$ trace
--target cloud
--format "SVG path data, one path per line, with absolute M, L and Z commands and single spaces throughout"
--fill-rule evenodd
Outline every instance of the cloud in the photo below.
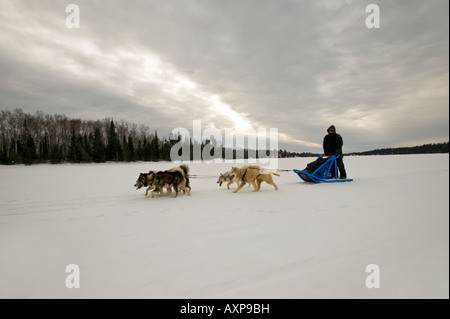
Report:
M 48 113 L 57 112 L 76 117 L 113 117 L 147 125 L 168 132 L 177 127 L 191 128 L 193 120 L 201 119 L 204 127 L 232 127 L 243 132 L 261 127 L 279 129 L 281 145 L 296 151 L 319 151 L 325 129 L 333 123 L 344 136 L 346 151 L 448 140 L 448 3 L 441 1 L 378 1 L 381 12 L 381 29 L 365 28 L 365 4 L 360 1 L 200 1 L 123 1 L 111 0 L 106 3 L 97 1 L 80 1 L 81 29 L 66 29 L 65 1 L 5 1 L 0 16 L 0 80 L 1 108 L 21 107 L 28 112 L 41 109 Z

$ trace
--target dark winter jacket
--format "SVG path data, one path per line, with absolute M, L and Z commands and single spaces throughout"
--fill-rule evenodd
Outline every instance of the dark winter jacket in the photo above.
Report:
M 325 136 L 323 142 L 324 155 L 341 155 L 342 157 L 342 151 L 343 141 L 342 137 L 338 134 L 337 135 L 336 130 L 334 126 L 334 124 L 327 129 L 327 131 L 332 131 L 332 132 Z

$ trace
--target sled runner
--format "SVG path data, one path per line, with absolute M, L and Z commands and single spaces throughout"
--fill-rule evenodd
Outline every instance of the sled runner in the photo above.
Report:
M 341 179 L 337 178 L 338 174 L 337 164 L 336 161 L 339 156 L 334 155 L 329 157 L 319 156 L 316 161 L 309 164 L 305 170 L 301 170 L 295 169 L 293 170 L 303 181 L 308 182 L 312 182 L 317 183 L 324 182 L 328 183 L 337 182 L 349 182 L 354 180 L 352 179 Z M 318 168 L 312 169 L 309 167 L 314 166 L 310 164 L 316 164 L 320 165 Z M 308 172 L 308 167 L 311 169 Z

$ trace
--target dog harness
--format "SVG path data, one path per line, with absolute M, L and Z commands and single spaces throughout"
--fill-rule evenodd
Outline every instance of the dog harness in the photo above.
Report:
M 247 172 L 248 168 L 247 168 L 242 176 L 242 181 L 244 181 L 245 176 Z M 255 179 L 259 177 L 261 174 L 261 169 L 260 172 L 255 178 Z
M 155 175 L 162 176 L 166 176 L 170 177 L 169 184 L 172 183 L 173 179 L 174 179 L 174 175 L 167 173 L 158 173 Z

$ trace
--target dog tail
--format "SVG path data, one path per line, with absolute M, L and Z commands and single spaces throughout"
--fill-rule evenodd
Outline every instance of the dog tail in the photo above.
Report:
M 189 191 L 191 189 L 190 185 L 190 181 L 188 177 L 186 176 L 185 178 L 186 182 L 185 187 L 189 188 Z
M 189 166 L 185 164 L 181 164 L 183 165 L 180 165 L 180 167 L 184 173 L 184 174 L 187 178 L 189 174 Z
M 273 175 L 280 176 L 280 175 L 276 173 L 272 173 Z

